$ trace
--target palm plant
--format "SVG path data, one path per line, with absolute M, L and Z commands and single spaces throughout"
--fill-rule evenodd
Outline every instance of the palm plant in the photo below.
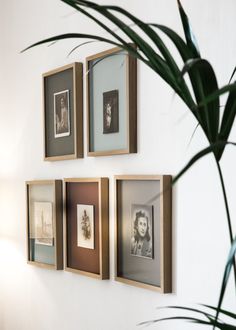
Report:
M 234 270 L 235 290 L 236 288 L 236 269 L 234 256 L 236 251 L 236 239 L 234 240 L 226 191 L 220 161 L 223 155 L 226 145 L 235 143 L 228 141 L 236 113 L 236 82 L 230 83 L 235 71 L 232 75 L 229 84 L 219 88 L 213 67 L 207 60 L 202 58 L 190 26 L 188 18 L 179 0 L 177 1 L 185 36 L 185 40 L 169 27 L 163 25 L 145 23 L 121 7 L 115 6 L 101 5 L 85 0 L 60 0 L 94 21 L 107 32 L 113 38 L 105 38 L 101 36 L 79 33 L 70 33 L 52 37 L 36 43 L 28 48 L 48 42 L 71 38 L 95 40 L 105 42 L 119 47 L 147 65 L 168 84 L 187 106 L 196 119 L 198 124 L 202 129 L 209 143 L 208 147 L 198 152 L 178 174 L 173 179 L 173 184 L 196 162 L 209 153 L 213 153 L 221 184 L 225 207 L 231 248 L 223 279 L 219 300 L 217 307 L 209 306 L 204 306 L 214 311 L 215 315 L 199 310 L 180 307 L 173 307 L 195 311 L 206 319 L 183 317 L 181 318 L 194 322 L 212 325 L 220 329 L 236 329 L 233 325 L 223 323 L 218 318 L 219 314 L 227 315 L 235 321 L 236 315 L 221 309 L 223 299 L 231 268 Z M 183 61 L 183 67 L 179 67 L 168 48 L 159 35 L 160 31 L 172 41 Z M 115 25 L 116 30 L 112 30 L 100 19 L 93 15 L 94 11 Z M 228 92 L 227 100 L 220 120 L 220 96 Z M 142 31 L 143 38 L 135 31 L 134 26 Z M 132 24 L 126 24 L 123 18 L 129 20 Z M 186 77 L 186 73 L 190 79 L 188 84 Z M 126 38 L 122 37 L 120 31 Z M 155 322 L 160 320 L 149 321 Z

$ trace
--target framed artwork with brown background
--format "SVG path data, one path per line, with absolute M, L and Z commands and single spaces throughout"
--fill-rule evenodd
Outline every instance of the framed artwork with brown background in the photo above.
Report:
M 56 69 L 43 74 L 43 104 L 44 126 L 44 160 L 51 161 L 71 159 L 83 157 L 83 80 L 82 63 L 74 63 Z
M 62 187 L 62 180 L 40 180 L 38 181 L 26 181 L 26 188 L 27 212 L 27 260 L 29 264 L 51 269 L 55 269 L 59 270 L 63 269 L 63 220 Z
M 137 61 L 126 52 L 117 47 L 91 56 L 87 57 L 86 61 L 87 83 L 87 143 L 88 156 L 98 156 L 133 153 L 137 153 Z
M 64 187 L 65 191 L 64 196 L 65 200 L 64 223 L 65 270 L 77 273 L 99 279 L 109 279 L 109 225 L 108 202 L 108 178 L 83 178 L 81 179 L 73 178 L 71 179 L 64 179 Z
M 120 282 L 158 291 L 162 293 L 170 293 L 172 289 L 171 268 L 172 261 L 171 260 L 171 176 L 167 175 L 159 175 L 127 176 L 115 176 L 115 204 L 116 208 L 115 241 L 115 279 Z

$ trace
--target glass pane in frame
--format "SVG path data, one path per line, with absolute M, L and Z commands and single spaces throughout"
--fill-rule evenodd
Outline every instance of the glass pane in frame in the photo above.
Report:
M 131 57 L 124 51 L 119 48 L 116 48 L 91 56 L 87 58 L 87 69 L 88 73 L 87 78 L 88 127 L 88 156 L 94 156 L 131 153 L 137 152 L 137 66 L 137 62 L 135 58 Z
M 100 274 L 99 256 L 100 254 L 99 229 L 99 197 L 98 182 L 66 182 L 66 261 L 66 268 L 73 269 L 96 274 Z M 78 218 L 81 206 L 83 210 L 87 210 L 87 214 L 92 213 L 88 211 L 93 207 L 93 215 L 89 220 L 94 222 L 91 226 L 93 234 L 93 237 L 89 237 L 89 241 L 92 241 L 92 246 L 86 247 L 82 246 L 82 244 L 78 242 L 78 224 L 81 219 Z
M 128 279 L 151 285 L 160 286 L 160 281 L 161 274 L 160 263 L 161 255 L 160 250 L 161 246 L 160 239 L 160 199 L 157 197 L 160 192 L 160 182 L 155 180 L 151 181 L 129 180 L 123 180 L 118 182 L 118 188 L 119 192 L 118 197 L 118 217 L 117 222 L 118 246 L 117 275 L 122 277 Z
M 133 285 L 158 291 L 164 293 L 168 293 L 172 292 L 172 280 L 171 237 L 171 220 L 172 208 L 171 203 L 172 197 L 171 183 L 172 179 L 170 175 L 125 175 L 125 176 L 115 176 L 116 190 L 116 243 L 115 247 L 116 255 L 116 268 L 115 272 L 117 281 Z
M 109 211 L 108 207 L 109 193 L 109 185 L 108 178 L 72 178 L 64 179 L 65 185 L 65 204 L 66 209 L 65 224 L 65 270 L 92 277 L 97 279 L 104 280 L 109 278 Z
M 44 184 L 36 185 L 38 184 L 28 185 L 28 206 L 29 218 L 28 224 L 29 228 L 28 232 L 29 234 L 28 241 L 29 239 L 28 245 L 29 249 L 28 254 L 29 261 L 33 261 L 38 263 L 42 263 L 51 265 L 55 265 L 55 216 L 54 193 L 54 184 Z
M 78 157 L 83 157 L 83 102 L 82 63 L 73 63 L 43 74 L 44 110 L 44 159 L 49 161 L 64 159 L 72 159 Z

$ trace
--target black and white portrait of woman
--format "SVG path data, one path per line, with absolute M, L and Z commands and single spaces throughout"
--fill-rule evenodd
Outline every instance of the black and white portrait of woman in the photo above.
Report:
M 140 257 L 153 258 L 153 213 L 153 207 L 149 205 L 143 205 L 133 204 L 131 207 L 131 255 Z
M 54 134 L 55 138 L 63 137 L 65 136 L 69 136 L 70 134 L 70 126 L 69 105 L 69 90 L 65 90 L 57 93 L 54 93 Z

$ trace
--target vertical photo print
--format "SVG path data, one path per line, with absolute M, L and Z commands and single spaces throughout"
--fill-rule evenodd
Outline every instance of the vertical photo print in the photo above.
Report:
M 67 136 L 71 135 L 70 134 L 70 113 L 69 90 L 65 90 L 57 93 L 54 93 L 54 137 L 57 138 Z
M 118 90 L 111 90 L 113 91 L 104 92 L 103 95 L 103 132 L 104 134 L 113 133 L 119 132 L 119 116 L 118 111 L 119 113 L 118 102 Z
M 89 249 L 94 249 L 94 206 L 92 205 L 77 204 L 77 246 Z
M 148 258 L 153 259 L 153 219 L 153 205 L 148 205 L 132 204 L 131 207 L 131 235 L 130 239 L 131 245 L 131 255 L 135 256 Z
M 39 244 L 52 246 L 53 244 L 53 222 L 52 207 L 52 203 L 48 202 L 35 202 L 34 205 L 34 213 L 35 231 L 34 235 L 36 244 Z

